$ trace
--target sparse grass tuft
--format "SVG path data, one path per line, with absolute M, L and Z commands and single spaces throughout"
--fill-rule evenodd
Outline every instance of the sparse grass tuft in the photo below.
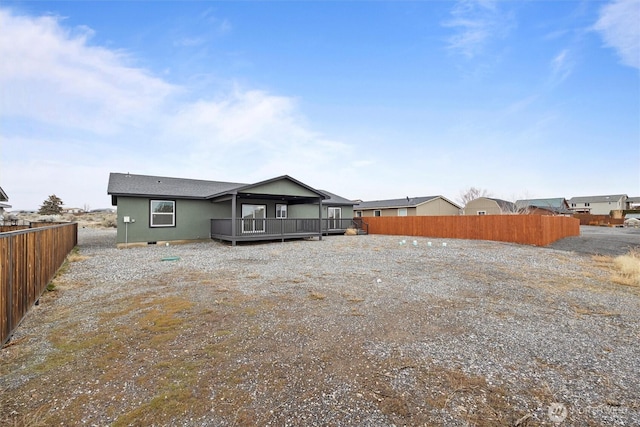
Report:
M 316 291 L 312 291 L 309 295 L 309 298 L 313 300 L 324 300 L 326 297 L 326 295 Z
M 640 287 L 640 250 L 631 250 L 628 254 L 619 256 L 613 260 L 613 264 L 616 271 L 613 273 L 612 281 L 618 284 L 627 286 Z

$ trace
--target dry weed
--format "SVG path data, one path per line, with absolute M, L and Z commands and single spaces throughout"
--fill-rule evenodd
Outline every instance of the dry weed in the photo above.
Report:
M 615 283 L 628 286 L 640 287 L 640 250 L 632 250 L 627 254 L 616 257 L 613 261 L 615 271 L 612 279 Z

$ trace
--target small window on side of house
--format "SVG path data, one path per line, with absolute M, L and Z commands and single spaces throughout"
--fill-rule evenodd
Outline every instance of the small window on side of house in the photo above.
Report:
M 374 210 L 374 217 L 380 217 L 381 215 L 381 211 L 379 210 Z
M 397 214 L 399 216 L 407 216 L 407 209 L 405 208 L 399 208 Z
M 356 217 L 362 217 L 363 215 L 362 211 L 356 211 L 355 214 Z
M 486 211 L 477 211 L 477 215 L 486 215 Z
M 167 200 L 150 200 L 150 227 L 175 227 L 175 201 Z

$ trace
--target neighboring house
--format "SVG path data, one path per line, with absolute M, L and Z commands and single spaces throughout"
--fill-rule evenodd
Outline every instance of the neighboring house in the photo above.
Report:
M 627 200 L 627 209 L 632 210 L 640 209 L 640 197 L 628 197 Z
M 574 213 L 578 213 L 596 215 L 609 215 L 612 210 L 623 210 L 627 208 L 627 195 L 604 195 L 602 196 L 593 196 L 573 197 L 568 200 L 570 210 Z
M 321 239 L 323 234 L 343 233 L 348 228 L 353 227 L 353 202 L 330 193 L 315 189 L 286 175 L 253 184 L 211 181 L 116 173 L 111 173 L 107 191 L 117 209 L 117 244 L 144 243 L 151 244 L 168 242 L 201 240 L 211 238 L 228 241 L 235 245 L 237 241 L 280 240 L 295 238 L 316 237 Z
M 442 196 L 427 196 L 421 197 L 371 201 L 363 201 L 358 203 L 353 207 L 356 217 L 395 216 L 438 216 L 459 215 L 461 208 L 460 206 Z
M 515 203 L 518 213 L 547 215 L 570 215 L 573 213 L 569 208 L 568 201 L 564 198 L 549 198 L 547 199 L 529 199 L 517 200 Z
M 84 209 L 80 208 L 62 208 L 62 213 L 75 214 L 84 212 Z
M 489 215 L 512 214 L 517 213 L 517 208 L 515 203 L 495 198 L 481 197 L 467 203 L 464 209 L 464 215 Z
M 8 202 L 8 197 L 4 190 L 0 187 L 0 216 L 4 217 L 5 213 L 5 209 L 9 209 L 13 206 L 3 202 Z

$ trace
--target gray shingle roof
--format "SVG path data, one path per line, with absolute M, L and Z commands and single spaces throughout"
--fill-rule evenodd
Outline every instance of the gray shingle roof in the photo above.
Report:
M 113 196 L 156 196 L 182 198 L 204 199 L 210 196 L 245 186 L 248 184 L 176 178 L 153 176 L 118 173 L 110 173 L 107 193 Z
M 163 197 L 168 198 L 206 199 L 233 191 L 240 191 L 249 190 L 253 187 L 281 179 L 287 179 L 316 193 L 327 198 L 323 203 L 347 205 L 353 205 L 354 202 L 329 192 L 314 189 L 286 175 L 253 184 L 211 181 L 178 178 L 118 173 L 110 173 L 107 194 L 114 196 Z
M 369 201 L 365 201 L 361 202 L 354 206 L 354 209 L 372 209 L 395 208 L 403 208 L 414 207 L 443 196 L 425 196 L 421 197 L 408 198 L 383 200 Z
M 517 211 L 516 204 L 512 202 L 501 199 L 486 197 L 485 198 L 493 201 L 497 203 L 501 210 L 505 212 L 513 212 Z
M 548 198 L 546 199 L 525 199 L 516 201 L 516 206 L 519 210 L 531 207 L 543 209 L 558 213 L 563 213 L 567 214 L 572 213 L 569 209 L 564 198 Z
M 322 203 L 324 204 L 343 205 L 347 205 L 351 206 L 357 203 L 353 201 L 342 197 L 325 190 L 318 190 L 321 192 L 327 195 L 329 199 L 325 199 Z

